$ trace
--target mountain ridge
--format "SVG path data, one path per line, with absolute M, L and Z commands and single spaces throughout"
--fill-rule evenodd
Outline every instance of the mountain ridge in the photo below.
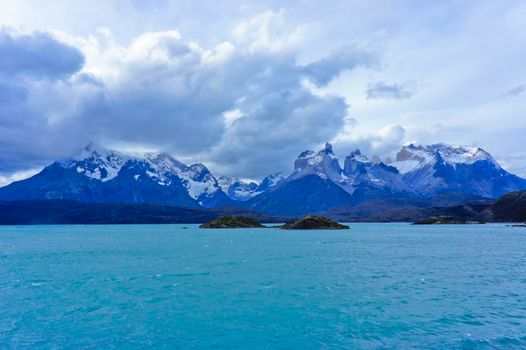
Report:
M 358 149 L 352 150 L 345 158 L 342 167 L 329 142 L 319 151 L 306 150 L 300 153 L 294 163 L 294 170 L 288 175 L 277 173 L 268 176 L 259 183 L 225 176 L 216 178 L 203 163 L 186 165 L 166 153 L 146 153 L 142 155 L 131 155 L 90 145 L 86 146 L 76 157 L 54 162 L 32 177 L 0 188 L 0 200 L 66 199 L 87 202 L 171 205 L 192 208 L 210 208 L 224 206 L 241 206 L 272 215 L 300 215 L 355 205 L 364 202 L 386 198 L 430 198 L 437 195 L 458 193 L 495 199 L 504 193 L 526 189 L 526 180 L 504 170 L 489 153 L 477 147 L 440 144 L 423 146 L 409 145 L 403 147 L 397 154 L 396 161 L 388 164 L 377 159 L 370 159 Z

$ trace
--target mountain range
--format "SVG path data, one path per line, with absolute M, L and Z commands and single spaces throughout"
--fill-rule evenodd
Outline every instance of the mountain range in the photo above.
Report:
M 373 201 L 402 200 L 410 202 L 443 198 L 454 198 L 455 203 L 461 198 L 496 198 L 507 192 L 526 189 L 526 180 L 504 170 L 489 153 L 477 147 L 436 144 L 423 146 L 413 145 L 404 146 L 398 153 L 394 162 L 385 162 L 369 158 L 358 150 L 352 150 L 344 159 L 343 166 L 335 155 L 331 146 L 328 142 L 322 149 L 316 152 L 309 150 L 300 153 L 294 164 L 294 170 L 288 175 L 278 173 L 267 176 L 260 183 L 224 176 L 216 178 L 205 165 L 199 163 L 187 165 L 164 153 L 148 153 L 136 156 L 88 145 L 76 157 L 54 162 L 32 177 L 0 188 L 0 200 L 7 201 L 62 199 L 93 203 L 151 204 L 195 208 L 244 207 L 250 210 L 270 215 L 291 217 L 310 213 L 340 210 Z

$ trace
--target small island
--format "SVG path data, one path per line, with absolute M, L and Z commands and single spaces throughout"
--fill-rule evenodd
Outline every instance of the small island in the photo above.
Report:
M 264 228 L 265 226 L 255 219 L 249 217 L 243 216 L 221 216 L 216 219 L 206 223 L 200 225 L 199 228 Z
M 451 216 L 433 216 L 435 217 L 430 217 L 419 220 L 414 222 L 413 225 L 433 225 L 450 224 L 454 225 L 475 224 L 485 224 L 481 221 L 468 220 L 464 218 Z
M 288 230 L 334 230 L 349 229 L 349 226 L 340 224 L 339 223 L 327 218 L 316 216 L 307 216 L 295 220 L 280 226 L 274 226 L 270 228 L 276 228 Z M 269 228 L 269 227 L 261 224 L 258 220 L 244 216 L 220 216 L 218 218 L 206 223 L 200 225 L 199 228 Z
M 349 226 L 341 224 L 327 218 L 316 216 L 305 216 L 307 217 L 300 218 L 294 221 L 285 224 L 281 226 L 282 229 L 291 230 L 330 230 L 349 229 Z

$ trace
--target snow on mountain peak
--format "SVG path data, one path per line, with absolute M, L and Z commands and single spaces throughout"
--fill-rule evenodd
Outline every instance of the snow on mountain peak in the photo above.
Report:
M 424 146 L 411 144 L 402 148 L 396 155 L 396 160 L 392 165 L 398 168 L 401 173 L 404 174 L 426 166 L 431 166 L 440 161 L 450 165 L 455 166 L 462 164 L 470 165 L 478 161 L 488 161 L 492 163 L 496 166 L 498 165 L 491 155 L 480 148 L 472 146 L 452 145 L 441 143 Z
M 71 159 L 61 162 L 62 166 L 69 168 L 75 168 L 77 172 L 83 174 L 87 177 L 105 182 L 115 178 L 122 167 L 132 157 L 129 155 L 100 147 L 92 143 L 90 143 Z
M 267 181 L 269 182 L 269 186 L 271 187 L 275 185 L 284 179 L 285 179 L 286 176 L 281 172 L 276 172 L 278 173 L 271 174 L 266 177 L 263 181 Z
M 201 163 L 195 163 L 197 164 L 192 164 L 189 168 L 192 172 L 192 173 L 196 175 L 204 173 L 209 173 L 209 171 L 207 167 Z
M 369 162 L 369 160 L 367 156 L 363 155 L 359 149 L 357 149 L 353 151 L 345 158 L 348 159 L 366 163 L 367 162 Z
M 315 152 L 311 150 L 306 150 L 299 154 L 298 159 L 307 159 L 315 155 Z
M 323 178 L 339 182 L 342 170 L 337 159 L 332 150 L 332 146 L 330 143 L 326 143 L 325 147 L 316 153 L 312 151 L 306 151 L 300 154 L 294 164 L 295 169 L 292 175 L 293 178 L 296 178 L 311 174 L 315 174 Z
M 436 144 L 428 146 L 428 148 L 436 150 L 445 161 L 451 164 L 472 164 L 478 161 L 489 161 L 495 163 L 495 162 L 491 155 L 480 148 L 472 146 L 453 145 L 441 144 Z
M 244 179 L 240 179 L 236 177 L 221 176 L 218 180 L 219 185 L 224 192 L 231 198 L 235 200 L 239 200 L 244 201 L 249 199 L 261 193 L 258 189 L 258 184 L 253 181 Z
M 160 175 L 164 175 L 170 173 L 174 173 L 179 174 L 189 168 L 184 164 L 178 161 L 166 153 L 160 153 L 160 154 L 148 152 L 144 155 L 144 159 L 149 163 L 152 168 L 156 170 Z
M 201 203 L 204 196 L 209 196 L 215 193 L 219 188 L 217 181 L 209 171 L 203 164 L 199 163 L 189 166 L 175 159 L 167 153 L 156 153 L 148 152 L 141 156 L 134 156 L 103 148 L 90 143 L 74 158 L 62 163 L 64 167 L 75 168 L 78 173 L 81 173 L 87 177 L 105 182 L 117 177 L 119 173 L 128 161 L 132 160 L 140 162 L 146 165 L 145 169 L 134 175 L 136 182 L 144 174 L 160 185 L 168 186 L 172 183 L 174 176 L 179 178 L 188 191 L 189 196 L 197 200 Z
M 202 197 L 211 195 L 218 191 L 220 187 L 216 179 L 210 172 L 207 167 L 200 163 L 193 164 L 188 167 L 182 163 L 178 162 L 184 166 L 178 174 L 177 172 L 178 177 L 182 179 L 184 184 L 187 189 L 190 196 L 194 199 L 199 200 L 200 204 L 202 204 Z

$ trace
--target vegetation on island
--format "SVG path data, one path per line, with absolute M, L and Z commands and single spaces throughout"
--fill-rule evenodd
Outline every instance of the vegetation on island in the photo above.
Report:
M 261 228 L 266 227 L 257 220 L 253 218 L 244 216 L 221 216 L 216 219 L 200 225 L 199 228 Z
M 285 224 L 281 226 L 282 229 L 293 230 L 307 230 L 311 229 L 315 230 L 324 229 L 322 230 L 335 229 L 349 229 L 349 226 L 341 224 L 330 219 L 324 217 L 314 216 L 306 216 L 290 222 Z
M 347 229 L 350 227 L 326 218 L 317 216 L 306 216 L 287 223 L 283 225 L 274 227 L 289 230 L 324 230 L 343 229 Z M 258 221 L 252 218 L 243 216 L 220 216 L 219 218 L 203 224 L 198 227 L 203 228 L 259 228 L 268 227 L 263 225 Z

